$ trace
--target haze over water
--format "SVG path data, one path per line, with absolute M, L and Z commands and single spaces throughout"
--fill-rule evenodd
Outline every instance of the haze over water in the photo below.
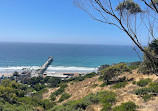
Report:
M 50 71 L 54 71 L 58 72 L 63 71 L 68 71 L 76 72 L 74 71 L 80 72 L 81 71 L 89 72 L 95 70 L 99 66 L 105 64 L 110 64 L 122 62 L 131 62 L 138 61 L 140 60 L 137 55 L 135 51 L 132 48 L 132 46 L 111 45 L 98 45 L 68 44 L 56 44 L 36 43 L 7 43 L 1 42 L 0 45 L 0 72 L 2 72 L 8 70 L 8 71 L 19 70 L 23 68 L 24 67 L 32 67 L 36 69 L 43 65 L 44 62 L 46 62 L 49 56 L 53 56 L 54 60 L 48 70 Z

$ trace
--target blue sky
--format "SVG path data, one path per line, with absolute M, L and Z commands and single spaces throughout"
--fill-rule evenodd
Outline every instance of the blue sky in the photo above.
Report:
M 56 43 L 67 43 L 90 44 L 112 44 L 123 45 L 132 44 L 131 40 L 122 32 L 118 29 L 112 26 L 101 23 L 93 20 L 83 11 L 77 8 L 73 5 L 73 0 L 0 0 L 0 41 L 15 42 L 33 42 Z

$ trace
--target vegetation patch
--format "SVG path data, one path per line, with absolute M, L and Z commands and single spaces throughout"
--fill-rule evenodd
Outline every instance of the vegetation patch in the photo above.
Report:
M 145 60 L 141 63 L 139 70 L 139 72 L 141 72 L 145 74 L 146 74 L 149 73 L 147 74 L 153 73 L 157 74 L 158 72 L 158 66 L 157 68 L 158 64 L 158 60 L 150 57 L 148 55 L 144 53 L 143 59 Z M 144 49 L 152 55 L 156 57 L 157 55 L 158 57 L 158 40 L 156 39 L 155 39 L 148 45 L 149 46 Z
M 151 99 L 152 96 L 153 98 L 153 95 L 147 94 L 145 95 L 144 95 L 141 97 L 145 100 L 143 101 L 147 101 Z
M 129 82 L 119 82 L 121 83 L 117 83 L 112 86 L 112 88 L 116 89 L 125 87 L 128 83 Z
M 100 78 L 102 78 L 105 82 L 106 83 L 108 84 L 110 80 L 124 72 L 130 72 L 130 70 L 125 63 L 118 63 L 120 64 L 113 65 L 106 68 L 101 71 L 102 76 L 101 74 Z
M 103 83 L 99 86 L 102 87 L 104 87 L 108 84 L 104 83 Z
M 126 102 L 124 103 L 123 103 L 119 106 L 115 106 L 113 109 L 113 111 L 136 111 L 137 105 L 133 102 Z
M 135 94 L 140 96 L 146 101 L 150 99 L 152 97 L 157 95 L 158 93 L 158 82 L 152 82 L 154 83 L 150 83 L 148 87 L 142 88 L 135 90 Z
M 130 70 L 138 69 L 139 67 L 139 65 L 132 65 L 130 66 L 129 67 Z
M 137 82 L 137 85 L 141 87 L 143 87 L 147 85 L 153 81 L 149 78 L 145 79 L 143 79 Z
M 90 94 L 87 96 L 79 100 L 74 101 L 70 101 L 61 105 L 56 106 L 49 110 L 50 111 L 79 111 L 86 110 L 87 106 L 91 105 L 92 104 L 96 104 L 100 103 L 104 106 L 103 107 L 102 111 L 106 111 L 111 110 L 111 108 L 112 104 L 116 101 L 116 97 L 115 99 L 116 95 L 112 92 L 108 91 L 101 91 L 96 94 Z
M 34 89 L 33 88 L 28 86 L 29 85 L 22 84 L 15 81 L 6 80 L 2 80 L 1 82 L 0 89 L 0 110 L 3 111 L 33 111 L 37 110 L 37 106 L 38 107 L 41 109 L 47 110 L 55 106 L 55 103 L 50 101 L 51 100 L 41 100 L 42 96 L 43 93 L 49 90 L 46 89 L 48 88 L 45 88 L 39 91 L 34 91 Z
M 58 102 L 62 102 L 63 101 L 70 98 L 72 96 L 67 93 L 63 93 L 60 98 Z
M 51 95 L 53 95 L 57 96 L 62 94 L 65 90 L 65 88 L 69 85 L 64 84 L 62 85 L 61 85 L 59 89 L 52 93 Z
M 50 98 L 53 102 L 54 101 L 56 100 L 56 96 L 52 93 L 51 93 Z
M 83 76 L 75 77 L 69 79 L 65 82 L 76 81 L 82 81 L 86 79 L 87 78 L 91 78 L 97 75 L 95 72 L 93 72 L 88 74 L 87 74 Z
M 135 84 L 138 82 L 134 81 L 131 83 L 135 85 Z
M 93 88 L 97 87 L 99 85 L 97 84 L 93 84 L 92 87 Z

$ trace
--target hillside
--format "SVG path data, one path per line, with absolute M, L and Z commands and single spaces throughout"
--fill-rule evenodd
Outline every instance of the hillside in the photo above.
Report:
M 150 78 L 154 81 L 158 80 L 158 76 L 157 76 L 153 74 L 148 75 L 137 73 L 137 70 L 133 70 L 132 73 L 126 72 L 120 75 L 123 77 L 125 75 L 128 80 L 132 80 L 133 81 L 129 81 L 127 85 L 125 87 L 116 89 L 112 88 L 113 84 L 102 87 L 99 86 L 104 82 L 98 80 L 99 76 L 91 77 L 93 78 L 88 78 L 82 81 L 74 82 L 72 81 L 66 84 L 69 86 L 65 89 L 65 92 L 72 96 L 68 99 L 60 103 L 57 104 L 60 105 L 69 101 L 74 100 L 79 100 L 91 93 L 96 93 L 103 90 L 115 92 L 117 96 L 116 97 L 116 101 L 113 105 L 112 107 L 116 106 L 121 105 L 121 103 L 132 101 L 133 102 L 140 107 L 136 109 L 139 111 L 157 111 L 158 109 L 157 104 L 158 106 L 158 98 L 157 96 L 146 102 L 139 96 L 134 93 L 135 90 L 142 87 L 132 83 L 134 81 L 138 81 L 143 79 Z M 86 108 L 86 111 L 99 111 L 102 109 L 102 105 L 100 104 L 95 104 L 91 105 Z M 53 89 L 49 89 L 49 90 L 47 93 L 43 94 L 43 99 L 47 99 L 50 97 L 51 93 L 57 90 L 57 88 Z M 59 95 L 56 100 L 57 101 L 58 101 L 61 95 Z

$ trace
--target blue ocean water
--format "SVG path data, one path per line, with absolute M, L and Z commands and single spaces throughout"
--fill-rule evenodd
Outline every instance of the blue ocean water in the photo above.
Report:
M 51 65 L 52 69 L 54 66 L 54 70 L 66 70 L 66 68 L 68 68 L 72 70 L 79 68 L 84 70 L 86 67 L 87 71 L 89 67 L 89 69 L 96 68 L 101 65 L 106 64 L 110 64 L 122 62 L 131 62 L 138 61 L 140 60 L 137 55 L 135 51 L 132 48 L 132 46 L 108 45 L 98 45 L 68 44 L 56 44 L 36 43 L 11 43 L 1 42 L 0 45 L 0 64 L 1 70 L 4 68 L 9 67 L 15 69 L 21 66 L 23 67 L 34 66 L 41 66 L 47 60 L 49 56 L 53 56 L 54 60 L 52 64 Z

